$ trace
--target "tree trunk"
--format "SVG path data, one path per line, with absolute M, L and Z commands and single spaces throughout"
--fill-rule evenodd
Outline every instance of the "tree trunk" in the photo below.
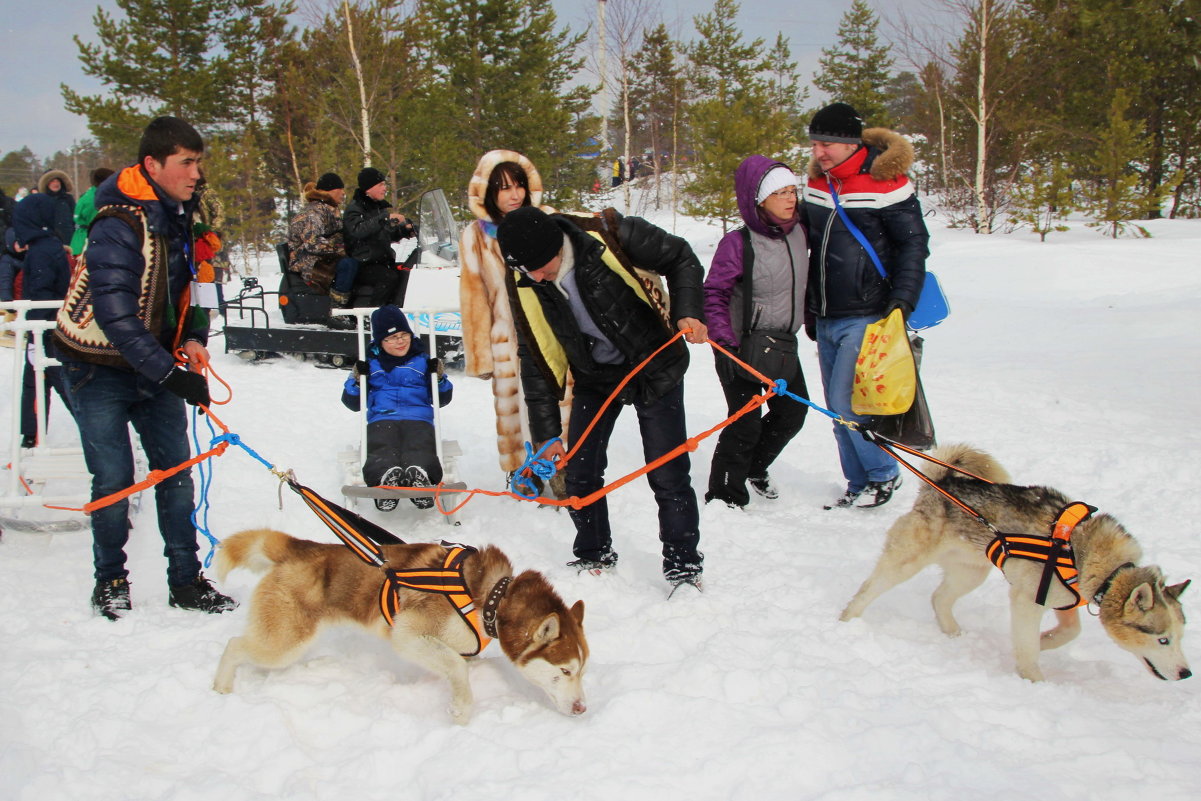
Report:
M 347 27 L 347 33 L 351 59 L 358 85 L 360 102 L 361 143 L 364 167 L 371 166 L 371 156 L 372 150 L 368 103 L 362 68 L 356 49 L 349 4 L 349 0 L 344 0 L 343 8 Z
M 986 234 L 991 233 L 991 215 L 988 208 L 986 193 L 987 159 L 987 133 L 989 120 L 988 99 L 986 94 L 987 60 L 987 50 L 990 21 L 989 14 L 991 7 L 990 0 L 983 0 L 980 4 L 979 49 L 976 120 L 977 124 L 977 150 L 974 191 L 976 196 L 977 216 L 976 232 Z

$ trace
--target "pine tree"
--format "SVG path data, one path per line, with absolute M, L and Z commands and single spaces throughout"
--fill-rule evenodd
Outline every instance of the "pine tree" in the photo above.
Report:
M 430 23 L 428 47 L 435 77 L 426 100 L 428 120 L 439 133 L 429 155 L 432 174 L 447 186 L 464 186 L 482 152 L 501 147 L 522 151 L 537 165 L 546 185 L 546 202 L 551 203 L 592 187 L 592 164 L 582 158 L 588 138 L 596 133 L 597 125 L 585 116 L 595 88 L 571 84 L 583 61 L 574 55 L 583 37 L 560 28 L 550 0 L 431 0 L 426 5 Z
M 35 186 L 40 175 L 43 171 L 37 158 L 27 145 L 19 150 L 14 150 L 7 153 L 0 160 L 0 186 L 11 198 L 19 188 Z
M 1165 184 L 1149 196 L 1140 186 L 1140 177 L 1133 165 L 1144 161 L 1150 149 L 1145 130 L 1128 115 L 1131 103 L 1126 90 L 1117 89 L 1109 105 L 1105 128 L 1101 131 L 1091 159 L 1093 173 L 1082 194 L 1086 210 L 1091 218 L 1089 225 L 1114 238 L 1129 233 L 1145 237 L 1150 235 L 1146 228 L 1132 221 L 1147 218 L 1173 188 L 1174 184 Z
M 1071 170 L 1060 160 L 1042 159 L 1031 164 L 1022 171 L 1014 185 L 1013 198 L 1010 209 L 1010 222 L 1016 225 L 1030 227 L 1044 243 L 1048 233 L 1068 231 L 1069 227 L 1061 222 L 1076 208 L 1076 198 Z
M 799 140 L 792 129 L 796 122 L 779 103 L 779 93 L 773 96 L 771 80 L 772 60 L 759 55 L 765 51 L 762 38 L 745 44 L 735 21 L 739 6 L 731 0 L 716 0 L 713 12 L 694 18 L 700 41 L 688 48 L 693 99 L 687 111 L 695 158 L 692 167 L 692 178 L 685 187 L 685 213 L 721 221 L 724 230 L 741 220 L 734 195 L 733 176 L 737 166 L 746 156 L 757 153 L 787 161 L 798 155 Z M 780 47 L 786 49 L 786 40 L 780 40 Z
M 252 59 L 245 45 L 247 32 L 256 26 L 245 19 L 277 18 L 292 12 L 291 4 L 261 0 L 115 0 L 125 17 L 118 18 L 99 8 L 93 18 L 99 44 L 87 44 L 75 37 L 85 74 L 101 79 L 106 88 L 102 95 L 82 95 L 63 84 L 61 90 L 68 110 L 88 117 L 89 128 L 101 143 L 116 145 L 132 153 L 148 120 L 160 114 L 172 114 L 186 119 L 205 134 L 224 123 L 246 118 L 252 111 L 248 95 L 229 90 L 248 87 L 262 71 L 263 63 Z
M 760 92 L 765 86 L 761 76 L 771 65 L 759 55 L 764 49 L 764 41 L 760 38 L 744 44 L 736 20 L 740 5 L 733 0 L 715 0 L 712 12 L 693 18 L 700 39 L 686 49 L 690 63 L 689 78 L 695 95 L 702 98 L 711 98 L 723 103 L 729 102 L 734 96 Z
M 670 37 L 665 24 L 659 23 L 654 29 L 646 31 L 632 63 L 632 89 L 639 102 L 634 106 L 635 128 L 639 135 L 634 144 L 643 151 L 649 150 L 655 159 L 655 208 L 661 207 L 663 191 L 659 177 L 668 169 L 672 172 L 674 194 L 679 144 L 687 134 L 683 117 L 684 94 L 686 89 L 679 57 L 682 47 Z
M 823 48 L 819 63 L 822 70 L 814 75 L 814 84 L 834 101 L 849 103 L 857 110 L 867 125 L 892 128 L 896 122 L 890 111 L 887 91 L 893 62 L 887 45 L 880 43 L 877 33 L 879 20 L 864 0 L 853 0 L 851 7 L 840 20 L 837 44 L 831 48 Z

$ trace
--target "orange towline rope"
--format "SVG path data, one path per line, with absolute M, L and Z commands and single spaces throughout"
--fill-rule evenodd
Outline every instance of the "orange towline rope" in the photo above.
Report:
M 207 459 L 221 455 L 226 451 L 230 444 L 229 440 L 223 440 L 211 449 L 191 458 L 176 466 L 165 470 L 151 470 L 144 479 L 120 491 L 89 502 L 78 508 L 52 505 L 44 505 L 45 508 L 68 511 L 75 511 L 87 514 L 118 502 L 155 485 Z M 217 374 L 206 355 L 202 355 L 194 362 L 185 355 L 181 346 L 174 353 L 179 366 L 197 365 L 199 369 L 195 371 L 206 377 L 207 382 L 209 375 L 228 390 L 228 397 L 223 400 L 210 400 L 211 405 L 223 405 L 229 403 L 233 396 L 232 387 Z M 209 406 L 199 406 L 221 430 L 223 434 L 229 434 L 230 430 L 220 419 L 215 416 Z
M 593 504 L 606 495 L 685 453 L 695 451 L 700 442 L 718 432 L 743 416 L 757 409 L 777 394 L 773 389 L 774 381 L 766 377 L 715 342 L 708 340 L 709 345 L 730 358 L 767 386 L 766 392 L 752 398 L 735 413 L 716 425 L 686 440 L 668 452 L 626 475 L 608 484 L 582 499 L 576 496 L 561 500 L 543 497 L 529 498 L 507 491 L 491 491 L 479 489 L 463 490 L 439 487 L 431 488 L 437 510 L 446 516 L 452 514 L 463 508 L 477 493 L 498 498 L 504 496 L 527 501 L 535 501 L 543 505 L 560 507 L 569 506 L 577 510 Z M 605 411 L 634 377 L 667 347 L 686 334 L 687 330 L 682 329 L 640 363 L 618 384 L 565 457 L 565 461 L 571 458 L 590 434 Z M 452 493 L 466 493 L 468 497 L 449 511 L 443 508 L 441 496 Z

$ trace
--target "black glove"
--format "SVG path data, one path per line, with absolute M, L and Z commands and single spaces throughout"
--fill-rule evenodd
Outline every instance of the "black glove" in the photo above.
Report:
M 738 375 L 747 375 L 732 359 L 724 354 L 715 351 L 715 366 L 718 377 L 723 386 L 731 384 Z M 726 349 L 737 352 L 736 348 L 730 347 Z
M 190 405 L 208 406 L 211 402 L 206 379 L 201 375 L 176 366 L 161 383 L 165 388 L 183 399 Z
M 806 320 L 803 327 L 806 335 L 810 340 L 816 342 L 817 340 L 817 335 L 816 320 L 812 321 Z
M 370 373 L 370 367 L 368 361 L 356 360 L 353 367 L 353 375 L 356 380 L 361 377 L 368 376 Z
M 912 305 L 902 300 L 896 299 L 891 301 L 885 309 L 883 317 L 887 318 L 891 314 L 893 310 L 899 309 L 902 314 L 903 321 L 907 321 L 908 317 L 912 311 Z
M 437 358 L 431 358 L 428 363 L 430 372 L 436 372 L 440 381 L 445 376 L 445 367 L 441 359 Z

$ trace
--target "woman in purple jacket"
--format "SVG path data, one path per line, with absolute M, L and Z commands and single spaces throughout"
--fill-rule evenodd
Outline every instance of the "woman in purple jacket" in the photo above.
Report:
M 796 175 L 785 165 L 761 155 L 751 155 L 740 164 L 735 174 L 736 199 L 746 227 L 727 233 L 719 243 L 704 284 L 705 312 L 710 338 L 751 364 L 751 354 L 742 348 L 744 336 L 751 331 L 768 331 L 792 357 L 785 360 L 780 374 L 766 377 L 786 380 L 789 391 L 805 398 L 808 394 L 801 366 L 796 356 L 796 334 L 803 324 L 808 268 L 807 235 L 798 213 Z M 788 397 L 777 396 L 767 401 L 768 414 L 748 413 L 722 431 L 713 456 L 706 501 L 717 500 L 741 509 L 749 502 L 747 483 L 760 495 L 771 500 L 779 496 L 767 470 L 803 425 L 808 407 Z M 723 354 L 715 352 L 716 367 L 731 415 L 754 397 L 764 385 Z M 751 289 L 749 303 L 744 294 L 749 284 Z

